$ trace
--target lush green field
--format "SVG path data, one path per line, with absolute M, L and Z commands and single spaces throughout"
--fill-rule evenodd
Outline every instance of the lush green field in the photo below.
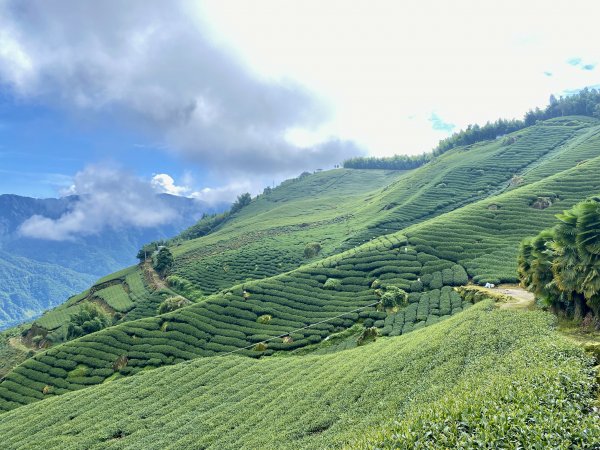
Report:
M 302 249 L 327 229 L 343 235 L 339 213 L 330 206 L 339 193 L 349 194 L 352 184 L 368 176 L 369 171 L 320 173 L 283 184 L 295 201 L 288 201 L 277 189 L 252 203 L 220 231 L 175 247 L 176 273 L 204 291 L 220 288 L 216 280 L 229 285 L 203 302 L 162 316 L 130 320 L 155 315 L 161 296 L 145 295 L 145 309 L 134 306 L 121 324 L 51 349 L 18 367 L 0 385 L 0 408 L 6 409 L 143 370 L 249 347 L 241 352 L 251 356 L 269 355 L 280 350 L 293 350 L 316 343 L 358 322 L 379 328 L 383 335 L 400 335 L 460 312 L 464 305 L 454 297 L 448 287 L 467 283 L 470 276 L 474 282 L 516 281 L 516 252 L 521 239 L 552 223 L 555 214 L 600 189 L 600 157 L 592 158 L 594 142 L 600 143 L 594 120 L 555 120 L 519 132 L 511 145 L 495 141 L 449 152 L 415 172 L 396 175 L 389 188 L 369 194 L 350 196 L 351 204 L 366 203 L 353 210 L 356 217 L 373 206 L 368 204 L 386 196 L 418 171 L 434 187 L 438 180 L 431 180 L 431 166 L 441 168 L 448 188 L 454 181 L 464 192 L 469 189 L 458 181 L 467 164 L 482 165 L 494 155 L 493 165 L 502 168 L 494 189 L 502 193 L 389 234 L 337 255 L 333 244 L 322 238 L 323 254 L 334 253 L 330 258 L 305 260 Z M 377 302 L 376 290 L 395 285 L 409 292 L 409 305 L 395 313 L 366 306 Z M 140 271 L 128 271 L 100 280 L 106 283 L 123 282 L 135 306 L 134 291 L 139 288 Z M 285 270 L 281 261 L 295 261 L 291 255 L 298 255 L 295 264 L 309 262 L 298 269 L 268 278 L 263 277 Z M 517 183 L 501 185 L 517 167 L 523 175 Z M 540 171 L 549 163 L 561 170 L 553 176 L 542 177 Z M 533 206 L 540 197 L 554 198 L 551 205 L 543 210 Z M 374 183 L 392 176 L 377 170 Z M 68 375 L 78 364 L 86 367 L 74 377 Z M 265 271 L 247 278 L 246 268 Z M 291 340 L 272 339 L 291 332 Z M 299 331 L 293 331 L 326 320 L 322 324 Z M 268 345 L 252 347 L 270 338 Z M 538 180 L 527 184 L 527 175 Z M 136 277 L 138 285 L 126 281 Z M 529 148 L 539 141 L 539 147 Z
M 460 311 L 462 305 L 448 305 L 448 297 L 438 290 L 445 286 L 464 284 L 467 280 L 463 267 L 477 281 L 513 281 L 516 277 L 516 253 L 520 240 L 551 221 L 556 212 L 573 204 L 591 192 L 600 192 L 600 179 L 594 176 L 600 169 L 600 157 L 566 171 L 408 228 L 403 235 L 398 233 L 384 236 L 359 247 L 269 279 L 249 282 L 209 298 L 204 302 L 163 316 L 128 322 L 49 350 L 16 368 L 0 386 L 0 407 L 8 409 L 55 394 L 99 383 L 109 377 L 133 374 L 145 369 L 174 364 L 190 359 L 224 353 L 252 345 L 326 319 L 331 320 L 316 327 L 292 334 L 293 342 L 271 341 L 266 348 L 244 350 L 246 354 L 258 356 L 280 350 L 288 350 L 319 342 L 330 334 L 350 326 L 360 318 L 381 329 L 383 334 L 399 334 L 433 323 L 443 317 Z M 380 286 L 393 285 L 410 291 L 410 305 L 395 315 L 369 308 L 340 318 L 334 317 L 378 301 L 373 284 L 377 279 Z M 560 192 L 560 202 L 542 210 L 531 207 L 531 201 L 546 192 Z M 85 364 L 88 370 L 73 380 L 66 375 L 76 364 Z M 128 364 L 115 371 L 115 363 L 126 355 Z M 325 286 L 329 279 L 338 280 L 338 285 L 331 290 Z M 268 323 L 261 323 L 257 318 L 267 314 L 273 317 Z M 41 393 L 47 385 L 53 388 L 46 394 Z
M 254 359 L 234 356 L 206 358 L 149 372 L 17 409 L 2 416 L 0 427 L 4 448 L 197 448 L 224 449 L 353 447 L 454 448 L 590 448 L 600 440 L 599 415 L 591 409 L 594 381 L 590 359 L 554 331 L 552 318 L 548 313 L 499 311 L 487 300 L 444 322 L 404 336 L 380 339 L 362 347 L 325 355 Z
M 523 174 L 527 182 L 540 180 L 545 176 L 565 170 L 597 154 L 600 128 L 594 118 L 572 117 L 547 121 L 514 134 L 514 142 L 507 144 L 505 140 L 488 141 L 452 150 L 423 167 L 411 172 L 372 170 L 334 170 L 290 180 L 254 201 L 216 231 L 205 237 L 177 244 L 173 249 L 176 256 L 176 274 L 192 282 L 205 294 L 212 294 L 238 283 L 269 277 L 291 270 L 310 261 L 303 254 L 305 245 L 317 241 L 323 249 L 318 257 L 335 254 L 342 250 L 367 241 L 373 237 L 399 230 L 508 188 L 512 175 Z M 149 308 L 138 307 L 128 313 L 129 318 L 138 318 L 155 314 L 154 304 Z M 130 268 L 100 279 L 98 284 L 122 278 Z
M 557 335 L 550 315 L 538 312 L 496 310 L 489 301 L 473 306 L 452 287 L 473 283 L 517 282 L 516 263 L 519 241 L 553 224 L 555 215 L 600 190 L 600 124 L 595 118 L 565 117 L 542 122 L 498 139 L 452 149 L 412 172 L 339 169 L 302 176 L 269 190 L 199 239 L 184 240 L 185 233 L 168 242 L 175 259 L 172 279 L 161 280 L 147 263 L 103 277 L 89 289 L 39 318 L 28 330 L 10 330 L 0 338 L 0 375 L 0 432 L 7 448 L 102 448 L 106 447 L 281 448 L 592 448 L 600 439 L 600 420 L 591 403 L 596 397 L 592 364 L 580 350 Z M 112 316 L 112 326 L 64 343 L 70 316 L 90 301 Z M 178 294 L 193 300 L 191 305 L 160 316 L 157 311 L 163 301 Z M 384 309 L 378 300 L 399 289 L 406 291 L 405 303 Z M 380 335 L 375 343 L 359 345 L 366 332 Z M 27 346 L 41 348 L 33 357 Z

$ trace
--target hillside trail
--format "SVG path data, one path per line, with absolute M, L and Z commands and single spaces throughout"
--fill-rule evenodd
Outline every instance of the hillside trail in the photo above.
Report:
M 145 276 L 146 280 L 151 287 L 155 290 L 159 290 L 167 288 L 166 282 L 162 279 L 160 277 L 156 271 L 155 271 L 150 262 L 146 261 L 142 264 L 142 269 Z
M 11 337 L 8 342 L 10 346 L 18 350 L 23 352 L 27 352 L 31 350 L 31 348 L 25 345 L 21 337 Z
M 511 297 L 512 301 L 499 304 L 499 309 L 526 310 L 534 308 L 535 298 L 533 294 L 517 285 L 509 284 L 504 285 L 499 285 L 498 287 L 490 289 L 484 288 L 482 289 L 488 290 L 493 293 L 505 295 Z

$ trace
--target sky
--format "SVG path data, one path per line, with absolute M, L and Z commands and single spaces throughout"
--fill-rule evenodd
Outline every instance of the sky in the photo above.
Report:
M 103 180 L 112 179 L 122 191 L 145 184 L 155 191 L 190 196 L 210 202 L 233 199 L 242 192 L 259 193 L 264 187 L 308 170 L 327 169 L 354 155 L 417 154 L 431 150 L 438 141 L 469 124 L 504 118 L 520 118 L 528 109 L 547 104 L 550 94 L 561 95 L 600 84 L 600 28 L 596 26 L 600 5 L 594 1 L 549 2 L 545 1 L 368 1 L 258 0 L 248 1 L 67 0 L 0 0 L 0 192 L 40 197 L 93 193 L 108 186 Z

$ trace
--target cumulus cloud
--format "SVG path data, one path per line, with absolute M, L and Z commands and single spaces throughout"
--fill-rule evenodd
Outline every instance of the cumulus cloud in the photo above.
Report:
M 55 220 L 35 214 L 20 225 L 19 231 L 22 236 L 34 238 L 60 241 L 73 239 L 77 237 L 96 234 L 107 228 L 138 227 L 151 227 L 164 224 L 177 218 L 176 212 L 163 203 L 157 196 L 151 184 L 119 169 L 103 166 L 90 166 L 75 175 L 73 185 L 69 189 L 69 193 L 78 195 L 78 199 L 70 210 Z
M 216 204 L 222 202 L 233 202 L 239 194 L 244 192 L 257 193 L 262 185 L 246 180 L 241 181 L 235 181 L 219 187 L 206 187 L 198 191 L 194 192 L 190 195 L 194 198 L 210 204 Z
M 162 193 L 179 196 L 185 195 L 190 193 L 191 189 L 186 186 L 179 186 L 175 184 L 175 180 L 168 174 L 157 174 L 152 177 L 151 184 L 152 186 L 157 192 Z
M 328 107 L 301 86 L 288 80 L 268 80 L 253 73 L 231 53 L 216 45 L 208 36 L 195 2 L 184 1 L 132 0 L 125 2 L 114 0 L 63 0 L 59 2 L 44 0 L 8 0 L 0 3 L 0 84 L 8 85 L 20 96 L 86 112 L 114 112 L 143 126 L 148 132 L 158 133 L 172 150 L 202 165 L 231 172 L 265 174 L 301 168 L 314 168 L 335 163 L 359 151 L 351 142 L 328 141 L 310 147 L 300 147 L 285 140 L 286 131 L 291 128 L 315 128 L 329 116 Z

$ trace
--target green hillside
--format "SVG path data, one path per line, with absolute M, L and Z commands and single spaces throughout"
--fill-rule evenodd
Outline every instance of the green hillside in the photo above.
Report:
M 4 448 L 166 448 L 298 448 L 353 447 L 443 448 L 476 447 L 482 441 L 509 448 L 589 448 L 600 439 L 599 416 L 591 410 L 593 379 L 589 360 L 579 348 L 559 336 L 553 328 L 551 315 L 537 312 L 527 313 L 498 310 L 488 300 L 444 322 L 406 336 L 384 339 L 355 349 L 319 356 L 254 359 L 239 357 L 213 357 L 161 369 L 24 407 L 3 415 L 0 427 Z
M 507 189 L 513 177 L 523 173 L 534 182 L 533 175 L 549 165 L 548 174 L 569 168 L 593 154 L 600 129 L 596 120 L 582 117 L 551 120 L 523 130 L 508 138 L 455 149 L 413 172 L 373 170 L 335 170 L 302 177 L 284 182 L 281 186 L 262 195 L 209 235 L 189 241 L 175 240 L 176 274 L 194 283 L 196 289 L 209 295 L 238 283 L 273 276 L 296 268 L 310 261 L 303 255 L 306 245 L 317 241 L 322 249 L 318 257 L 331 255 L 365 242 L 375 236 L 390 233 Z M 154 297 L 127 314 L 121 321 L 153 315 L 162 297 Z M 62 340 L 61 333 L 54 333 L 55 340 Z M 64 318 L 68 318 L 68 313 L 56 312 Z M 36 324 L 46 329 L 42 320 Z
M 544 164 L 555 164 L 559 154 L 563 156 L 560 168 L 576 166 L 530 184 L 526 184 L 524 167 L 529 168 L 535 163 L 517 163 L 523 174 L 515 183 L 497 188 L 505 192 L 381 237 L 342 253 L 312 262 L 292 271 L 266 279 L 251 280 L 223 290 L 199 303 L 169 314 L 126 322 L 46 351 L 16 368 L 0 385 L 0 407 L 6 409 L 148 369 L 247 348 L 240 353 L 257 357 L 313 344 L 360 321 L 366 326 L 375 326 L 385 335 L 400 335 L 436 322 L 461 311 L 464 305 L 452 295 L 451 286 L 466 284 L 470 278 L 475 282 L 516 281 L 516 256 L 520 240 L 552 222 L 555 214 L 594 192 L 600 192 L 600 181 L 595 175 L 600 169 L 600 156 L 581 163 L 576 155 L 580 145 L 589 157 L 592 136 L 587 121 L 564 119 L 533 127 L 531 133 L 544 129 L 577 129 L 568 131 L 576 140 L 574 145 L 561 141 L 550 150 L 526 150 L 537 155 L 535 170 L 541 170 Z M 267 225 L 257 219 L 260 214 L 255 210 L 269 200 L 261 198 L 220 231 L 174 248 L 176 263 L 175 272 L 202 288 L 206 288 L 193 276 L 204 259 L 196 253 L 200 245 L 229 236 L 228 243 L 246 236 Z M 269 248 L 290 249 L 296 242 L 298 254 L 314 237 L 301 230 L 284 234 L 279 241 L 272 236 L 256 244 L 256 251 L 269 260 Z M 373 305 L 378 301 L 378 289 L 384 291 L 394 285 L 409 292 L 408 305 L 397 310 L 382 311 Z M 319 200 L 302 198 L 274 208 L 288 208 L 280 223 L 309 223 L 310 214 L 288 217 L 301 203 Z M 249 259 L 254 266 L 261 260 L 244 253 L 242 247 L 233 252 L 241 262 L 231 272 L 239 274 Z M 480 154 L 474 149 L 455 149 L 442 156 L 437 164 L 446 170 L 458 152 Z M 384 195 L 418 171 L 430 171 L 432 167 L 424 166 L 414 172 L 404 174 L 388 188 L 374 195 Z M 505 160 L 518 162 L 522 150 L 505 151 Z M 321 219 L 337 213 L 313 208 L 313 215 Z M 552 204 L 543 208 L 535 207 L 539 198 L 552 198 Z M 333 171 L 333 177 L 345 177 L 344 172 Z M 324 180 L 328 173 L 320 173 L 314 178 Z M 486 145 L 497 148 L 503 144 L 494 142 Z M 273 210 L 265 210 L 264 216 L 274 215 Z M 289 333 L 291 339 L 276 339 Z M 518 134 L 515 143 L 526 138 Z M 300 236 L 310 237 L 298 244 Z M 256 345 L 269 339 L 267 346 Z M 203 270 L 202 277 L 211 273 Z
M 506 448 L 519 448 L 515 443 L 535 442 L 539 448 L 589 448 L 600 431 L 588 406 L 595 394 L 589 360 L 552 330 L 549 314 L 494 311 L 489 302 L 472 307 L 454 287 L 472 284 L 517 282 L 517 257 L 520 240 L 554 224 L 555 215 L 600 190 L 600 121 L 587 117 L 561 117 L 539 123 L 498 139 L 453 148 L 412 171 L 339 169 L 303 175 L 266 190 L 246 206 L 205 227 L 209 218 L 167 242 L 175 261 L 167 277 L 160 277 L 149 261 L 105 277 L 23 329 L 7 331 L 0 342 L 0 355 L 7 355 L 0 382 L 0 412 L 4 412 L 1 430 L 11 432 L 10 447 L 38 446 L 36 439 L 66 448 L 140 445 L 159 448 L 167 443 L 208 448 L 263 448 L 276 441 L 279 447 L 319 448 L 325 446 L 428 448 L 475 447 L 477 442 L 504 441 Z M 74 339 L 68 324 L 84 305 L 93 305 L 109 317 L 110 324 L 99 331 Z M 169 298 L 190 306 L 159 315 L 158 307 Z M 362 347 L 360 340 L 374 333 L 383 338 Z M 57 434 L 67 420 L 70 432 Z

